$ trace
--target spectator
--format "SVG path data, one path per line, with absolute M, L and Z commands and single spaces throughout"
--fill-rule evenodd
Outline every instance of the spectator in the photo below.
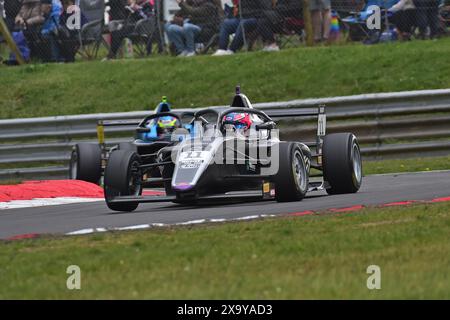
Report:
M 62 6 L 59 0 L 41 0 L 42 8 L 42 12 L 44 16 L 45 20 L 40 32 L 41 35 L 44 40 L 47 40 L 50 48 L 50 59 L 47 61 L 54 62 L 62 62 L 63 60 L 60 54 L 60 51 L 58 43 L 57 32 L 58 34 L 59 21 L 62 11 Z
M 433 38 L 437 36 L 439 32 L 439 0 L 413 0 L 416 7 L 416 13 L 417 25 L 419 29 L 421 39 L 425 39 L 427 36 L 427 28 L 429 28 L 429 37 Z
M 447 27 L 450 26 L 450 0 L 442 0 L 440 5 L 439 8 L 439 16 L 441 23 L 441 30 L 443 34 L 447 33 Z
M 390 19 L 394 24 L 398 30 L 398 34 L 401 40 L 411 40 L 411 34 L 413 30 L 415 24 L 416 16 L 416 9 L 413 0 L 400 0 L 400 1 L 387 10 L 394 13 Z
M 32 29 L 39 26 L 43 24 L 45 20 L 44 15 L 42 11 L 42 6 L 40 0 L 23 0 L 22 5 L 15 19 L 14 23 L 22 28 Z
M 218 1 L 210 0 L 177 0 L 180 9 L 174 16 L 173 20 L 165 24 L 165 30 L 169 40 L 175 47 L 176 55 L 182 57 L 189 57 L 195 55 L 195 40 L 199 37 L 201 32 L 208 35 L 210 37 L 215 33 L 216 27 L 220 22 L 220 18 L 223 13 Z
M 63 11 L 60 17 L 60 26 L 58 30 L 58 36 L 61 58 L 66 62 L 74 62 L 76 52 L 79 46 L 79 30 L 74 29 L 70 29 L 67 24 L 70 17 L 77 13 L 70 10 L 70 8 L 74 8 L 75 3 L 74 0 L 63 0 L 62 3 L 63 7 Z M 83 12 L 79 11 L 80 17 L 80 24 L 79 28 L 82 28 L 88 21 L 86 17 Z M 71 13 L 68 12 L 71 11 Z
M 179 3 L 184 16 L 186 16 L 192 23 L 201 27 L 201 32 L 196 38 L 194 42 L 205 43 L 210 41 L 212 37 L 218 34 L 220 24 L 223 21 L 224 13 L 221 0 L 186 0 Z
M 128 0 L 109 0 L 108 4 L 109 4 L 110 9 L 108 12 L 110 21 L 108 27 L 111 37 L 110 48 L 107 57 L 102 60 L 103 61 L 113 59 L 115 58 L 123 40 L 128 33 L 132 32 L 132 28 L 125 25 L 124 24 L 125 19 L 128 17 L 129 12 L 126 8 L 128 4 Z
M 282 11 L 287 1 L 277 1 L 276 6 L 272 8 L 272 0 L 268 1 L 265 1 L 264 6 L 262 10 L 261 16 L 257 19 L 257 33 L 262 37 L 263 47 L 262 51 L 279 51 L 279 48 L 275 40 L 274 31 L 280 28 L 280 24 L 281 24 L 283 20 Z
M 71 7 L 74 10 L 79 10 L 80 18 L 80 30 L 88 21 L 88 20 L 83 12 L 78 8 L 79 9 L 74 9 L 75 4 L 75 0 L 62 0 L 62 6 L 63 8 L 62 13 L 60 17 L 60 25 L 63 26 L 67 27 L 67 23 L 70 17 L 74 14 L 75 14 L 75 11 L 71 11 Z M 78 32 L 74 29 L 69 31 L 74 32 Z
M 191 23 L 190 23 L 189 19 L 185 21 L 183 17 L 178 13 L 174 15 L 173 20 L 169 22 L 165 25 L 165 29 L 167 36 L 169 40 L 175 47 L 176 55 L 180 57 L 189 57 L 195 55 L 195 37 L 201 32 L 201 27 Z
M 110 21 L 122 20 L 126 19 L 128 14 L 126 8 L 127 4 L 128 6 L 128 1 L 126 0 L 109 0 L 108 4 L 110 8 L 108 12 L 109 13 Z
M 42 5 L 40 0 L 24 0 L 20 9 L 14 20 L 15 26 L 22 30 L 27 43 L 30 49 L 30 57 L 40 57 L 46 48 L 40 45 L 40 29 L 45 20 L 42 10 Z
M 114 0 L 110 1 L 111 8 L 110 12 L 111 20 L 109 27 L 111 34 L 111 43 L 109 52 L 106 60 L 112 59 L 116 58 L 118 50 L 121 48 L 122 42 L 127 36 L 133 32 L 136 22 L 142 19 L 149 18 L 153 12 L 153 5 L 147 0 Z
M 15 31 L 13 32 L 12 33 L 12 37 L 17 47 L 21 54 L 22 58 L 25 62 L 28 62 L 30 58 L 30 50 L 29 48 L 25 37 L 23 31 Z M 16 54 L 13 52 L 11 52 L 8 60 L 4 61 L 3 63 L 7 65 L 19 65 Z
M 257 27 L 258 18 L 261 18 L 263 0 L 243 0 L 242 3 L 238 0 L 233 0 L 233 5 L 230 18 L 226 18 L 221 25 L 219 35 L 219 48 L 213 55 L 217 56 L 234 54 L 237 51 L 244 45 L 244 33 L 255 31 Z M 231 34 L 235 34 L 232 42 L 228 48 L 229 40 Z
M 301 9 L 302 5 L 299 0 L 272 0 L 267 3 L 266 1 L 263 5 L 267 8 L 262 11 L 262 15 L 258 20 L 258 33 L 261 35 L 264 46 L 262 50 L 265 51 L 279 51 L 279 48 L 275 40 L 274 32 L 282 32 L 284 22 L 288 20 L 294 23 L 302 23 Z M 272 3 L 274 3 L 275 7 L 272 7 Z
M 14 29 L 16 16 L 18 15 L 22 5 L 22 0 L 8 0 L 4 2 L 5 20 L 7 26 L 11 33 Z
M 317 43 L 323 42 L 327 42 L 329 37 L 331 21 L 331 7 L 330 0 L 309 0 L 309 9 L 311 13 L 311 17 L 314 37 L 314 41 Z

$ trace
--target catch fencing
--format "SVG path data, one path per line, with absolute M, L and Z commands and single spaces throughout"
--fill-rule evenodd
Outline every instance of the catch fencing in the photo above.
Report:
M 356 41 L 370 44 L 390 41 L 434 38 L 449 34 L 450 20 L 450 0 L 249 0 L 138 0 L 134 1 L 120 0 L 53 0 L 50 8 L 38 0 L 0 0 L 0 16 L 5 23 L 0 23 L 0 31 L 11 33 L 25 60 L 33 62 L 72 62 L 79 59 L 94 59 L 137 58 L 157 54 L 168 54 L 178 55 L 214 53 L 218 50 L 231 52 L 257 50 L 272 51 L 301 45 L 330 44 L 346 41 Z M 0 50 L 0 55 L 6 64 L 14 64 L 18 59 L 8 56 L 8 50 Z M 0 34 L 0 46 L 10 36 Z
M 363 159 L 378 159 L 446 155 L 450 154 L 450 89 L 392 93 L 368 94 L 363 95 L 254 104 L 255 108 L 263 110 L 279 124 L 281 139 L 288 140 L 313 141 L 317 126 L 312 119 L 295 117 L 276 117 L 282 114 L 295 114 L 299 109 L 326 104 L 327 124 L 327 132 L 352 132 L 356 134 L 361 145 Z M 149 110 L 123 113 L 97 114 L 21 119 L 0 120 L 0 179 L 53 177 L 58 178 L 68 178 L 68 164 L 73 145 L 82 141 L 96 141 L 96 125 L 99 120 L 114 119 L 119 120 L 134 119 L 138 120 L 149 114 Z M 105 127 L 106 142 L 112 144 L 132 140 L 135 125 L 119 127 Z

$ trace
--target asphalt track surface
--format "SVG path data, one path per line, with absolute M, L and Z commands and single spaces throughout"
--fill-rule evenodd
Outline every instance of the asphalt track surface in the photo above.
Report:
M 307 210 L 318 211 L 362 205 L 366 206 L 413 200 L 431 200 L 435 198 L 450 196 L 450 171 L 439 171 L 437 172 L 428 172 L 388 175 L 377 175 L 365 177 L 360 191 L 355 194 L 338 195 L 328 196 L 325 191 L 310 192 L 304 200 L 299 202 L 278 203 L 274 201 L 265 201 L 196 206 L 186 206 L 174 204 L 169 202 L 140 204 L 136 211 L 129 213 L 114 213 L 108 209 L 103 201 L 86 203 L 15 209 L 0 211 L 0 240 L 19 235 L 36 233 L 41 234 L 45 233 L 62 234 L 88 228 L 111 228 L 156 223 L 172 224 L 201 219 L 233 219 L 252 215 L 271 214 L 279 215 L 307 211 Z

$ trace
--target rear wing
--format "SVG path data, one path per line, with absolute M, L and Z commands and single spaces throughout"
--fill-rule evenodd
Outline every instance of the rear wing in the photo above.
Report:
M 313 118 L 317 117 L 318 125 L 317 136 L 321 136 L 323 137 L 326 133 L 326 122 L 325 105 L 319 105 L 318 107 L 302 108 L 296 108 L 292 110 L 286 109 L 282 110 L 278 110 L 274 109 L 267 111 L 266 114 L 273 118 L 287 118 L 298 117 Z
M 323 138 L 326 134 L 326 118 L 325 105 L 320 105 L 316 107 L 302 108 L 292 108 L 292 110 L 286 109 L 282 110 L 278 110 L 274 109 L 266 112 L 271 118 L 289 118 L 298 117 L 313 118 L 317 118 L 317 131 L 315 147 L 316 151 L 317 161 L 319 165 L 322 163 L 322 152 Z

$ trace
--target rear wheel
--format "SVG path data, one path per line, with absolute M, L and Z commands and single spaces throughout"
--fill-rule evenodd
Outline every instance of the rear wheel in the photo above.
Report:
M 139 167 L 141 163 L 140 157 L 134 152 L 127 150 L 116 150 L 111 153 L 105 170 L 104 185 L 104 191 L 106 203 L 111 210 L 118 211 L 134 211 L 138 206 L 138 202 L 120 202 L 116 203 L 111 201 L 114 197 L 123 196 L 140 196 L 142 193 L 142 173 Z
M 79 143 L 73 147 L 70 162 L 69 171 L 70 179 L 81 180 L 94 183 L 98 183 L 100 179 L 102 170 L 101 165 L 102 158 L 101 153 L 101 149 L 98 144 L 90 143 Z
M 336 134 L 325 135 L 323 145 L 323 166 L 324 180 L 328 182 L 329 188 L 326 189 L 329 194 L 333 194 L 354 193 L 358 191 L 362 182 L 362 165 L 359 145 L 355 136 L 351 133 L 336 133 Z
M 308 189 L 309 177 L 305 163 L 304 156 L 300 147 L 297 143 L 289 142 L 280 142 L 279 147 L 279 166 L 278 171 L 274 178 L 275 186 L 275 197 L 278 202 L 297 201 L 303 199 Z

